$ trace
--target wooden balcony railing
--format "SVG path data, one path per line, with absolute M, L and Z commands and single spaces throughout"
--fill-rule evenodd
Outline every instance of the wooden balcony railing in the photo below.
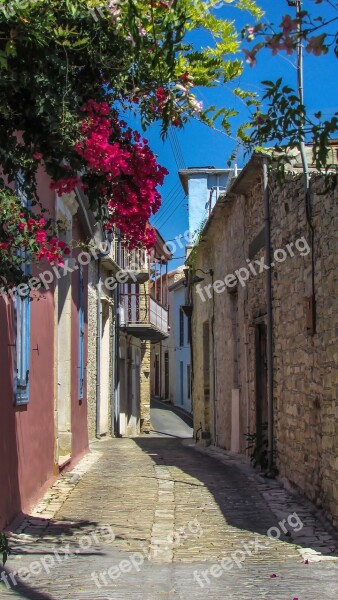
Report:
M 148 252 L 143 249 L 139 249 L 129 250 L 124 243 L 120 242 L 116 239 L 111 243 L 111 248 L 112 258 L 120 268 L 121 270 L 132 271 L 148 271 L 149 267 L 149 261 Z

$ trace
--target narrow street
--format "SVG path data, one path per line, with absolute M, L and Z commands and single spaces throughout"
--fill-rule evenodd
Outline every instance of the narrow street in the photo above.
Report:
M 157 402 L 152 407 L 153 433 L 144 437 L 100 440 L 92 444 L 92 453 L 83 459 L 74 470 L 57 481 L 45 497 L 11 537 L 12 554 L 7 562 L 0 592 L 1 599 L 60 600 L 123 600 L 194 599 L 302 600 L 337 599 L 338 545 L 305 502 L 289 494 L 274 481 L 260 479 L 250 467 L 220 452 L 195 449 L 189 425 L 177 414 Z

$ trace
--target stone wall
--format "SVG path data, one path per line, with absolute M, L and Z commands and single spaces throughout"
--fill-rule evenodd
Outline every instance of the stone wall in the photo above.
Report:
M 246 396 L 242 391 L 245 381 L 245 373 L 243 357 L 245 352 L 244 341 L 244 293 L 242 288 L 225 288 L 224 279 L 244 264 L 244 207 L 242 198 L 229 199 L 223 204 L 215 208 L 208 228 L 197 251 L 195 269 L 198 276 L 205 280 L 192 288 L 193 300 L 192 332 L 193 350 L 193 409 L 195 434 L 200 429 L 210 431 L 212 441 L 223 448 L 231 449 L 232 411 L 233 389 L 238 390 L 240 422 L 236 426 L 240 442 L 240 450 L 245 451 L 246 418 L 247 411 Z M 234 337 L 232 317 L 234 291 L 238 298 L 236 312 L 236 332 Z M 205 379 L 207 362 L 209 362 L 209 380 L 210 392 L 209 401 Z M 212 277 L 201 272 L 214 270 L 215 293 L 211 290 Z M 209 330 L 209 342 L 205 339 Z
M 89 439 L 93 439 L 96 435 L 96 429 L 97 411 L 96 407 L 97 387 L 97 330 L 98 266 L 98 262 L 90 262 L 89 267 L 88 296 L 88 352 L 86 369 L 87 373 L 88 422 Z M 112 401 L 112 382 L 114 365 L 113 364 L 113 348 L 114 308 L 112 296 L 112 291 L 105 287 L 105 279 L 112 275 L 101 265 L 102 291 L 101 293 L 102 303 L 102 311 L 108 312 L 107 316 L 108 320 L 107 326 L 109 329 L 109 348 L 106 348 L 107 356 L 102 348 L 102 361 L 108 361 L 109 365 L 109 374 L 105 382 L 101 381 L 101 394 L 109 397 L 108 406 L 108 433 L 113 435 L 111 414 L 113 410 Z
M 335 453 L 338 443 L 338 343 L 338 256 L 337 249 L 338 213 L 338 191 L 323 194 L 323 177 L 312 177 L 311 202 L 313 207 L 315 292 L 316 304 L 316 332 L 313 336 L 307 329 L 307 300 L 312 294 L 312 251 L 303 256 L 293 247 L 294 255 L 275 268 L 273 282 L 275 436 L 277 449 L 277 461 L 281 476 L 286 477 L 304 491 L 309 498 L 324 508 L 338 527 L 338 461 Z M 311 234 L 306 218 L 302 176 L 290 176 L 282 191 L 274 186 L 271 198 L 272 248 L 282 248 L 303 236 L 311 246 Z
M 141 342 L 141 360 L 140 383 L 140 422 L 141 432 L 144 433 L 149 432 L 150 428 L 150 410 L 151 388 L 151 379 L 150 375 L 151 371 L 151 343 L 149 340 Z
M 283 186 L 279 187 L 272 174 L 269 179 L 271 226 L 273 328 L 274 424 L 275 460 L 281 477 L 285 477 L 325 510 L 338 526 L 338 462 L 334 452 L 338 442 L 338 358 L 337 339 L 338 293 L 337 244 L 338 216 L 337 192 L 323 194 L 323 178 L 313 176 L 311 187 L 314 233 L 314 276 L 316 304 L 316 332 L 313 336 L 308 328 L 311 320 L 308 306 L 312 291 L 312 254 L 310 250 L 311 234 L 306 217 L 303 178 L 298 170 L 289 174 Z M 219 201 L 203 233 L 195 258 L 196 275 L 204 278 L 199 287 L 191 286 L 193 302 L 192 331 L 194 362 L 193 396 L 194 432 L 210 431 L 212 442 L 229 450 L 246 452 L 245 432 L 255 433 L 260 395 L 259 386 L 266 387 L 266 368 L 264 356 L 257 357 L 258 339 L 267 324 L 265 269 L 261 273 L 258 263 L 264 256 L 264 219 L 262 166 L 256 164 L 243 180 L 240 191 L 234 191 Z M 245 281 L 231 288 L 222 286 L 225 276 L 248 266 L 249 262 L 256 271 Z M 214 270 L 215 292 L 204 288 L 211 283 L 211 276 L 202 274 L 198 269 L 206 270 Z M 207 374 L 210 385 L 210 400 L 205 386 L 206 360 L 208 364 Z M 209 334 L 209 349 L 204 342 L 207 330 Z M 265 410 L 260 421 L 267 419 Z M 202 290 L 204 301 L 196 290 Z M 205 359 L 203 345 L 209 354 Z

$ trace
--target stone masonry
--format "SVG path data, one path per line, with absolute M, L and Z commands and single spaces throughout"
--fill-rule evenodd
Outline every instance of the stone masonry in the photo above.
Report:
M 141 346 L 141 362 L 140 385 L 140 420 L 141 432 L 146 433 L 150 431 L 150 409 L 151 387 L 151 381 L 150 377 L 151 369 L 151 343 L 148 339 L 147 341 L 142 341 Z
M 149 435 L 136 439 L 110 439 L 95 441 L 91 454 L 80 462 L 73 471 L 63 476 L 10 537 L 11 555 L 2 573 L 4 580 L 0 582 L 0 596 L 2 600 L 14 598 L 69 600 L 157 600 L 164 597 L 170 600 L 238 600 L 265 599 L 335 600 L 337 589 L 337 542 L 325 525 L 300 498 L 284 491 L 278 483 L 255 475 L 252 469 L 226 454 L 212 450 L 197 451 L 191 439 L 183 445 L 176 439 Z
M 269 177 L 271 233 L 273 326 L 274 426 L 275 459 L 280 476 L 302 491 L 322 508 L 337 527 L 338 523 L 338 463 L 335 452 L 338 442 L 338 354 L 337 350 L 338 294 L 337 241 L 338 219 L 337 191 L 325 192 L 323 177 L 311 175 L 311 200 L 314 234 L 314 254 L 311 250 L 311 232 L 306 217 L 303 176 L 297 160 L 288 173 L 282 188 L 278 184 L 272 172 Z M 202 233 L 201 242 L 195 251 L 194 269 L 213 270 L 214 294 L 211 275 L 203 275 L 204 280 L 199 287 L 191 286 L 193 306 L 192 329 L 194 362 L 193 389 L 194 431 L 201 438 L 201 430 L 210 431 L 211 441 L 221 448 L 246 453 L 245 433 L 256 431 L 258 402 L 262 402 L 260 421 L 267 420 L 266 407 L 260 395 L 266 383 L 266 367 L 264 355 L 259 358 L 258 332 L 267 327 L 265 268 L 258 267 L 264 259 L 264 218 L 262 162 L 254 156 L 237 181 L 233 182 L 227 195 L 219 199 Z M 311 312 L 309 306 L 312 290 L 312 258 L 314 263 L 314 281 L 316 308 L 316 333 L 311 333 Z M 231 279 L 224 286 L 224 278 L 236 272 L 238 281 Z M 249 262 L 257 272 L 245 275 Z M 207 392 L 206 377 L 210 390 L 210 397 Z

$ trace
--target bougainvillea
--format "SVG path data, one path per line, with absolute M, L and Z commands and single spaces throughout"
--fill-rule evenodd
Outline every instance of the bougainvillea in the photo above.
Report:
M 88 175 L 83 178 L 88 187 L 93 186 L 93 174 L 108 210 L 107 227 L 117 226 L 122 234 L 129 240 L 130 245 L 134 246 L 144 242 L 148 245 L 152 238 L 150 231 L 146 226 L 147 220 L 160 208 L 160 195 L 157 190 L 157 186 L 162 185 L 167 170 L 159 166 L 153 153 L 150 149 L 147 140 L 141 137 L 139 133 L 127 128 L 125 122 L 119 120 L 116 112 L 110 109 L 107 103 L 98 103 L 91 100 L 83 110 L 89 115 L 82 123 L 81 129 L 84 139 L 76 145 L 75 149 L 85 160 L 88 166 Z
M 155 233 L 147 224 L 152 214 L 156 213 L 160 206 L 160 195 L 156 187 L 163 184 L 164 176 L 169 172 L 159 165 L 145 138 L 141 137 L 139 133 L 126 127 L 126 123 L 119 120 L 117 112 L 111 108 L 107 102 L 98 103 L 92 99 L 81 109 L 86 115 L 80 125 L 81 140 L 75 144 L 75 150 L 84 161 L 85 171 L 81 183 L 76 175 L 70 173 L 69 177 L 52 183 L 52 187 L 60 194 L 69 192 L 79 186 L 91 191 L 89 193 L 100 198 L 99 209 L 106 207 L 107 213 L 101 217 L 107 230 L 117 227 L 130 247 L 142 245 L 152 248 L 155 238 Z
M 0 218 L 0 273 L 1 285 L 12 287 L 22 281 L 25 263 L 45 259 L 53 265 L 63 266 L 63 254 L 69 254 L 70 250 L 64 242 L 56 237 L 53 229 L 51 220 L 46 218 L 45 213 L 35 211 L 34 214 L 30 208 L 23 205 L 22 200 L 15 192 L 9 189 L 1 189 Z

